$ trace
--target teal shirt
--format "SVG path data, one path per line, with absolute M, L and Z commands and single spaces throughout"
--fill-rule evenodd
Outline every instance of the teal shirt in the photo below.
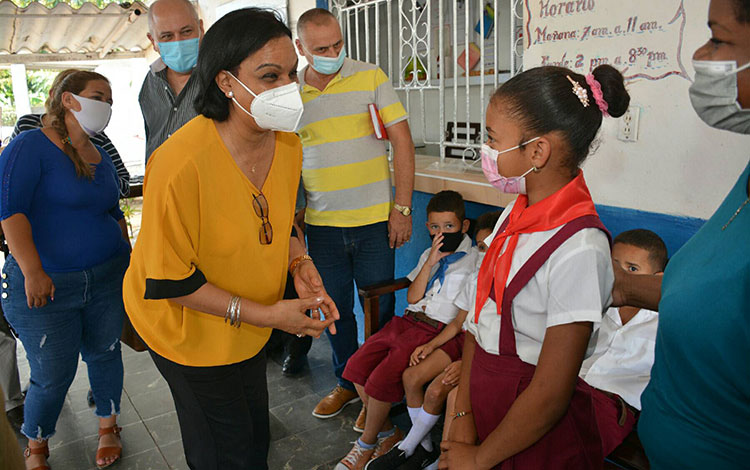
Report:
M 714 470 L 750 468 L 750 203 L 746 206 L 725 229 L 721 229 L 748 197 L 749 163 L 736 184 L 714 215 L 669 261 L 663 279 L 655 357 L 650 382 L 642 396 L 643 409 L 638 428 L 639 434 L 653 469 L 709 469 Z

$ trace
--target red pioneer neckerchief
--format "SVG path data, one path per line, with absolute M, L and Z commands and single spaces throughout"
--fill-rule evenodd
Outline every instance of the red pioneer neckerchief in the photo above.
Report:
M 518 242 L 518 234 L 547 231 L 563 225 L 579 217 L 598 214 L 580 169 L 578 175 L 562 188 L 555 193 L 528 208 L 528 196 L 519 195 L 508 217 L 508 222 L 504 230 L 496 235 L 490 246 L 479 271 L 474 322 L 478 323 L 481 309 L 489 297 L 494 280 L 494 293 L 500 315 L 502 301 L 510 270 L 513 253 Z M 500 254 L 506 239 L 509 239 L 507 249 Z

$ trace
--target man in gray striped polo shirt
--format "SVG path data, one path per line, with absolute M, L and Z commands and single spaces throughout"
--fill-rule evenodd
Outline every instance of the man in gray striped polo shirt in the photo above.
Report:
M 363 286 L 394 279 L 394 250 L 410 239 L 412 227 L 410 214 L 414 175 L 414 149 L 406 113 L 387 76 L 378 66 L 346 58 L 341 30 L 334 16 L 326 10 L 314 9 L 302 14 L 297 25 L 297 49 L 310 63 L 299 74 L 301 94 L 305 108 L 298 131 L 303 147 L 302 179 L 307 200 L 305 220 L 309 249 L 329 293 L 339 309 L 340 318 L 336 323 L 337 335 L 328 335 L 332 347 L 334 371 L 338 379 L 338 386 L 316 406 L 313 415 L 320 418 L 334 417 L 348 404 L 359 400 L 352 383 L 342 377 L 347 361 L 358 348 L 357 326 L 354 315 L 354 282 Z M 377 140 L 369 109 L 370 104 L 376 105 L 392 147 L 395 178 L 395 197 L 392 192 L 390 169 L 384 140 Z M 394 315 L 394 298 L 392 294 L 380 297 L 381 326 Z M 358 423 L 365 417 L 364 408 Z
M 198 45 L 204 33 L 202 23 L 194 6 L 187 0 L 156 0 L 148 10 L 149 30 L 147 36 L 160 56 L 150 67 L 139 94 L 139 103 L 143 114 L 146 137 L 146 163 L 155 149 L 182 126 L 197 115 L 193 104 L 199 90 L 197 80 L 191 80 L 192 71 L 197 61 Z

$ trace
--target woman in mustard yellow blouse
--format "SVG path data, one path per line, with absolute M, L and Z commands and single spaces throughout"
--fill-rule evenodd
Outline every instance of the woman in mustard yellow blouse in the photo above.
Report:
M 302 156 L 300 140 L 293 132 L 303 109 L 296 78 L 297 60 L 289 29 L 270 12 L 251 8 L 229 13 L 212 26 L 202 40 L 198 62 L 191 79 L 199 80 L 202 91 L 195 103 L 199 116 L 186 124 L 151 155 L 146 173 L 142 226 L 123 285 L 125 307 L 133 325 L 149 347 L 154 362 L 170 386 L 178 416 L 188 465 L 193 469 L 265 469 L 269 443 L 268 393 L 266 388 L 264 347 L 273 327 L 299 335 L 319 336 L 326 327 L 332 329 L 339 312 L 323 288 L 319 274 L 297 238 L 290 237 Z M 287 271 L 292 274 L 300 299 L 282 301 Z M 315 314 L 310 318 L 304 313 L 311 308 Z

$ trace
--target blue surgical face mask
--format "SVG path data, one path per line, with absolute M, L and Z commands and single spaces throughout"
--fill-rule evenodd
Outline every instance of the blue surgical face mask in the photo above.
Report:
M 712 127 L 742 134 L 750 134 L 750 109 L 742 109 L 738 101 L 737 75 L 740 71 L 750 68 L 750 62 L 740 66 L 734 61 L 721 61 L 693 60 L 695 72 L 695 79 L 689 90 L 691 102 L 696 112 L 705 123 Z
M 313 62 L 311 65 L 315 71 L 324 75 L 331 75 L 337 73 L 341 68 L 346 57 L 345 49 L 342 47 L 339 55 L 335 58 L 313 55 Z
M 180 41 L 158 42 L 161 57 L 166 66 L 178 73 L 189 73 L 196 65 L 198 56 L 200 37 Z

